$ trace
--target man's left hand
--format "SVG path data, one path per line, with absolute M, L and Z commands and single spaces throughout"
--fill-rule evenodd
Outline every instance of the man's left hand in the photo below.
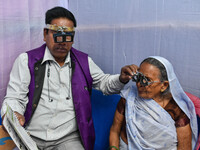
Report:
M 138 68 L 138 66 L 137 66 L 133 64 L 131 65 L 124 66 L 121 70 L 121 73 L 119 79 L 121 82 L 125 84 L 128 83 L 129 79 L 130 80 L 134 73 L 136 73 L 136 72 Z

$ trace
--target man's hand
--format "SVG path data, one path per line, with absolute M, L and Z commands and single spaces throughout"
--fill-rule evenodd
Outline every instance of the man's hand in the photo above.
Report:
M 16 112 L 14 112 L 16 116 L 19 121 L 20 125 L 23 126 L 25 122 L 25 117 L 19 113 L 15 111 Z
M 16 111 L 14 112 L 18 119 L 21 126 L 23 126 L 25 122 L 25 117 L 17 112 Z M 7 131 L 4 126 L 3 123 L 3 122 L 5 115 L 3 115 L 2 118 L 2 127 L 5 132 L 7 132 Z
M 128 83 L 128 82 L 136 71 L 137 71 L 138 67 L 139 66 L 137 66 L 133 64 L 131 65 L 124 66 L 121 70 L 121 73 L 119 79 L 121 82 L 125 84 Z

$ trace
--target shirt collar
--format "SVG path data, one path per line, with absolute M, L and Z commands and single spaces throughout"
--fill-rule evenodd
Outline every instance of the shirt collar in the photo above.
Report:
M 50 52 L 50 51 L 46 45 L 45 52 L 42 63 L 41 64 L 45 63 L 47 61 L 52 61 L 57 63 L 55 60 L 55 59 Z M 70 55 L 70 51 L 69 51 L 67 56 L 65 60 L 65 64 L 70 63 L 71 63 Z

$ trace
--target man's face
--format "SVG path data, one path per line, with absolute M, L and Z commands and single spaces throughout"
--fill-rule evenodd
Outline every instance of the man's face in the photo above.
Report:
M 52 55 L 58 63 L 59 62 L 64 62 L 66 57 L 72 46 L 73 42 L 69 42 L 57 43 L 54 42 L 53 34 L 57 33 L 55 32 L 57 31 L 50 30 L 49 29 L 47 34 L 46 29 L 44 29 L 44 40 L 46 43 L 46 44 Z M 57 26 L 61 26 L 72 27 L 70 28 L 74 27 L 74 25 L 72 21 L 66 18 L 56 18 L 58 19 L 53 19 L 51 22 L 52 25 L 56 24 Z

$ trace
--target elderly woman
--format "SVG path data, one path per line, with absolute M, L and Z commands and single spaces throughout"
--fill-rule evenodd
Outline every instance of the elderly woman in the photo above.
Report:
M 191 100 L 185 94 L 175 74 L 171 63 L 163 57 L 153 56 L 146 59 L 141 63 L 139 68 L 135 70 L 134 76 L 132 77 L 136 84 L 129 87 L 124 88 L 121 93 L 121 97 L 116 110 L 113 124 L 111 128 L 109 141 L 111 150 L 178 150 L 193 150 L 195 147 L 197 139 L 197 121 L 194 106 Z

